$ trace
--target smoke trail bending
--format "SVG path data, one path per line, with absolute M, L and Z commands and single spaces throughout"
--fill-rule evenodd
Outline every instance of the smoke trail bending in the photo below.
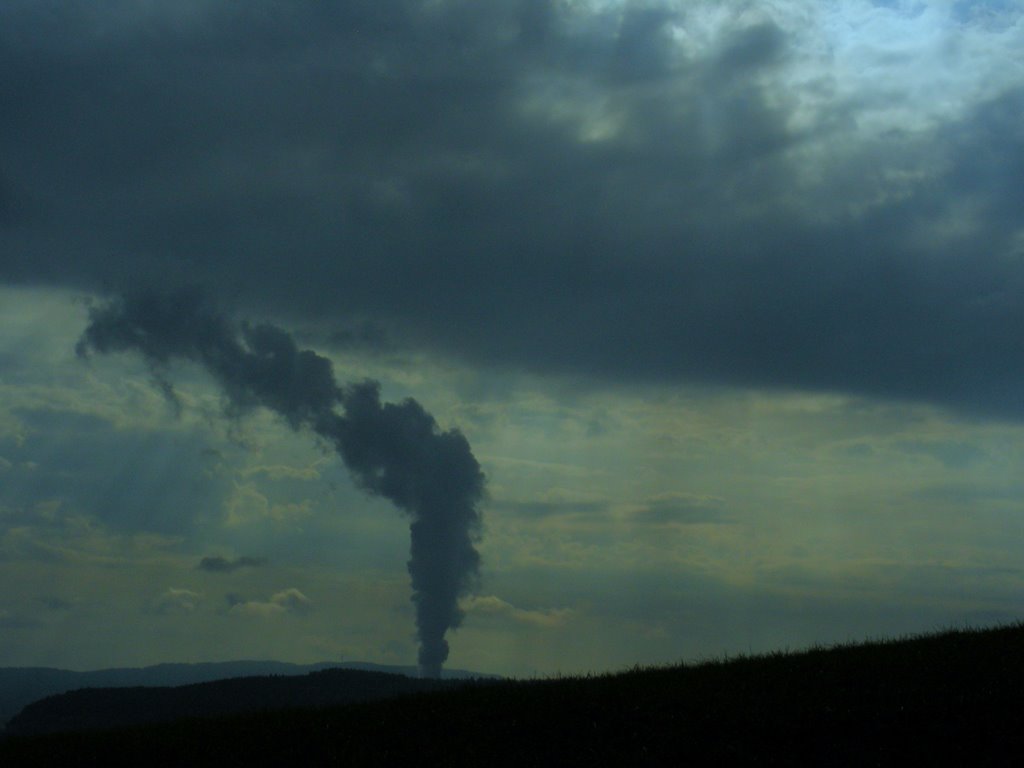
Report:
M 138 352 L 146 359 L 164 392 L 173 398 L 173 389 L 166 377 L 168 364 L 177 359 L 195 362 L 208 370 L 224 391 L 230 412 L 237 415 L 261 406 L 282 415 L 293 429 L 309 428 L 333 445 L 359 486 L 371 494 L 383 496 L 410 515 L 411 541 L 409 567 L 416 613 L 421 675 L 437 677 L 448 654 L 446 630 L 460 626 L 462 616 L 457 599 L 469 591 L 479 571 L 479 556 L 473 544 L 480 527 L 479 503 L 484 493 L 484 476 L 464 436 L 457 430 L 441 431 L 433 417 L 411 398 L 399 403 L 381 403 L 378 382 L 367 381 L 341 386 L 335 380 L 330 361 L 310 350 L 300 350 L 289 333 L 267 324 L 235 326 L 197 292 L 183 291 L 166 294 L 149 293 L 115 299 L 90 311 L 90 321 L 77 346 L 78 353 Z

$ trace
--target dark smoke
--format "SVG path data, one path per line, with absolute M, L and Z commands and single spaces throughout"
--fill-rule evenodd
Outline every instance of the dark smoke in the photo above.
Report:
M 170 362 L 183 359 L 199 364 L 215 378 L 226 396 L 229 414 L 240 415 L 257 407 L 266 407 L 283 416 L 293 429 L 309 428 L 333 445 L 361 489 L 388 499 L 411 516 L 411 542 L 409 564 L 419 641 L 419 665 L 424 676 L 438 676 L 448 655 L 447 629 L 458 627 L 463 617 L 457 599 L 469 591 L 479 571 L 479 556 L 473 544 L 480 528 L 479 504 L 484 492 L 484 476 L 464 436 L 457 430 L 441 431 L 433 417 L 411 398 L 397 404 L 380 402 L 378 382 L 367 381 L 341 386 L 335 380 L 330 362 L 312 351 L 299 349 L 290 334 L 274 326 L 242 324 L 239 328 L 195 291 L 181 291 L 169 294 L 148 293 L 113 300 L 90 311 L 90 323 L 79 341 L 77 353 L 138 352 L 145 358 L 166 395 L 175 397 L 167 376 Z

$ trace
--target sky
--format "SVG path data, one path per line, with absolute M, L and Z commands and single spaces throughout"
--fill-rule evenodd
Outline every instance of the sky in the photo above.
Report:
M 426 614 L 410 553 L 410 524 L 458 509 L 461 566 L 446 588 L 447 666 L 518 676 L 598 671 L 1022 620 L 1024 604 L 1024 4 L 1013 0 L 489 0 L 212 1 L 0 0 L 0 666 L 103 667 L 237 659 L 417 663 Z M 421 498 L 456 498 L 455 506 L 411 500 L 387 480 L 408 457 Z M 414 434 L 422 449 L 388 454 L 387 439 Z M 445 479 L 451 467 L 469 468 L 461 491 Z

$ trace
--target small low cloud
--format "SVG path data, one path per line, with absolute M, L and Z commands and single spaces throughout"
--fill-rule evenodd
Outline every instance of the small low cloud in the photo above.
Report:
M 552 488 L 536 497 L 525 499 L 498 499 L 495 504 L 508 514 L 523 518 L 538 519 L 556 517 L 592 518 L 604 515 L 608 510 L 608 502 L 595 496 L 561 488 Z
M 212 573 L 230 573 L 243 568 L 258 568 L 268 565 L 268 558 L 243 556 L 233 559 L 226 558 L 219 556 L 208 556 L 202 558 L 197 569 Z
M 46 596 L 42 597 L 38 597 L 34 600 L 48 610 L 56 612 L 69 610 L 73 608 L 73 603 L 59 597 L 51 596 Z
M 469 614 L 499 616 L 507 617 L 520 623 L 549 628 L 562 627 L 572 616 L 574 611 L 568 608 L 550 609 L 522 609 L 494 595 L 472 596 L 461 602 L 461 608 Z
M 896 449 L 907 454 L 927 456 L 939 462 L 947 469 L 965 469 L 975 462 L 984 460 L 989 457 L 986 452 L 977 446 L 965 441 L 947 440 L 905 440 L 895 444 Z
M 274 594 L 265 600 L 247 600 L 236 594 L 227 595 L 227 600 L 229 604 L 229 614 L 253 616 L 264 618 L 271 618 L 287 615 L 306 615 L 313 609 L 313 602 L 299 590 L 295 588 L 288 588 Z
M 1002 483 L 986 485 L 970 482 L 943 482 L 924 486 L 911 494 L 912 498 L 932 504 L 941 503 L 971 508 L 984 503 L 1012 503 L 1024 496 L 1024 483 Z
M 607 511 L 607 504 L 602 502 L 562 502 L 540 501 L 518 501 L 514 502 L 504 502 L 501 506 L 512 514 L 523 518 L 536 519 L 555 517 L 584 517 L 601 515 Z
M 279 465 L 264 465 L 252 467 L 242 470 L 240 474 L 244 477 L 260 477 L 274 481 L 315 481 L 321 478 L 320 468 L 316 465 L 304 467 L 296 467 L 278 464 Z
M 723 513 L 724 500 L 717 497 L 684 493 L 667 493 L 650 497 L 643 504 L 629 511 L 630 518 L 634 523 L 661 525 L 673 525 L 717 524 L 728 522 Z
M 176 614 L 189 614 L 195 612 L 202 599 L 202 594 L 186 589 L 171 587 L 154 600 L 151 606 L 153 612 L 161 615 Z

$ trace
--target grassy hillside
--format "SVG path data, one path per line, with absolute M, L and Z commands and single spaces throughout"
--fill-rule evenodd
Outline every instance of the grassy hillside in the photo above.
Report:
M 185 721 L 168 726 L 8 741 L 0 745 L 0 765 L 111 765 L 116 761 L 186 765 L 605 765 L 741 764 L 746 765 L 1018 765 L 1024 750 L 1024 625 L 991 630 L 954 632 L 905 640 L 581 678 L 498 683 L 342 707 L 285 711 L 257 716 Z

